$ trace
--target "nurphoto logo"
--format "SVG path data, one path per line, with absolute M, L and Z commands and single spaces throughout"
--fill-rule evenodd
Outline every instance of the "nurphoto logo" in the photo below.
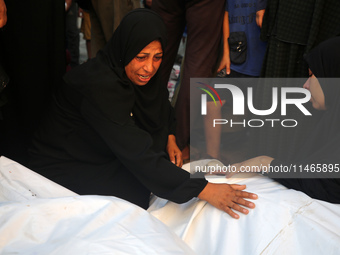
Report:
M 267 116 L 273 114 L 278 108 L 279 103 L 278 88 L 273 86 L 272 91 L 272 106 L 268 109 L 256 109 L 254 106 L 254 95 L 252 86 L 247 88 L 246 97 L 245 97 L 244 93 L 238 86 L 230 84 L 214 84 L 214 87 L 200 82 L 198 82 L 207 88 L 198 87 L 203 91 L 207 93 L 206 94 L 201 94 L 201 116 L 207 115 L 207 94 L 214 100 L 216 106 L 216 101 L 212 93 L 207 89 L 209 88 L 217 97 L 222 106 L 221 96 L 225 90 L 230 92 L 232 96 L 232 111 L 233 115 L 245 115 L 245 99 L 246 99 L 248 110 L 255 116 Z M 310 91 L 304 88 L 292 87 L 280 87 L 280 102 L 281 116 L 287 116 L 287 105 L 293 105 L 299 109 L 304 115 L 308 116 L 312 115 L 303 104 L 309 102 L 311 95 Z M 240 122 L 236 122 L 231 119 L 230 120 L 224 119 L 214 119 L 212 123 L 214 127 L 217 125 L 224 125 L 229 123 L 231 126 L 236 125 L 240 125 L 252 127 L 262 127 L 267 123 L 274 127 L 277 121 L 280 123 L 282 127 L 294 127 L 298 125 L 297 119 L 274 119 L 270 118 L 266 119 L 261 119 L 254 119 L 244 120 Z M 289 94 L 296 94 L 300 96 L 300 98 L 288 98 Z M 221 90 L 220 95 L 215 89 Z

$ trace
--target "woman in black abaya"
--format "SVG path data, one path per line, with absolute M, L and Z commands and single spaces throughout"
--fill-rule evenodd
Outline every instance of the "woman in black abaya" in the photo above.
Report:
M 258 166 L 258 171 L 267 171 L 262 166 L 273 167 L 288 166 L 292 165 L 297 166 L 298 170 L 303 169 L 310 170 L 295 173 L 293 178 L 288 179 L 284 178 L 276 178 L 273 174 L 269 173 L 269 177 L 273 177 L 277 181 L 287 187 L 305 192 L 308 195 L 314 198 L 323 200 L 334 203 L 340 203 L 340 100 L 340 36 L 328 40 L 322 43 L 311 51 L 306 58 L 310 71 L 310 77 L 303 87 L 307 89 L 311 92 L 311 102 L 316 110 L 324 110 L 322 117 L 316 126 L 310 127 L 313 131 L 310 136 L 309 140 L 305 142 L 298 155 L 299 161 L 295 162 L 283 162 L 278 159 L 266 156 L 261 156 L 253 158 L 235 165 L 237 166 Z
M 197 196 L 238 219 L 238 215 L 230 209 L 244 213 L 249 213 L 246 209 L 242 208 L 238 204 L 253 208 L 254 204 L 242 198 L 256 199 L 256 195 L 242 191 L 246 187 L 242 185 L 214 184 L 207 183 L 205 179 L 192 179 L 188 173 L 179 168 L 182 164 L 181 153 L 175 142 L 173 110 L 168 99 L 167 89 L 160 85 L 160 76 L 158 70 L 161 63 L 166 40 L 166 30 L 161 18 L 155 12 L 145 9 L 137 9 L 126 15 L 105 48 L 97 54 L 97 57 L 74 69 L 64 77 L 64 83 L 55 96 L 51 113 L 36 136 L 31 149 L 31 168 L 50 179 L 80 194 L 113 195 L 124 199 L 144 208 L 148 207 L 151 192 L 161 197 L 180 203 L 185 202 Z

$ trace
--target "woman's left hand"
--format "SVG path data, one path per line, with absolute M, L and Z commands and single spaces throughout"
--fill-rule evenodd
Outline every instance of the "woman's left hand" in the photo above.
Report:
M 182 154 L 181 150 L 178 147 L 176 141 L 176 139 L 174 135 L 169 135 L 168 138 L 167 148 L 166 148 L 171 162 L 177 166 L 180 167 L 182 167 L 183 163 Z

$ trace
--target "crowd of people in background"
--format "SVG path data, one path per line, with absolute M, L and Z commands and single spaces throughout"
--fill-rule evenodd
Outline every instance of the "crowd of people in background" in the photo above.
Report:
M 118 0 L 52 0 L 36 1 L 0 0 L 0 154 L 8 157 L 26 166 L 30 159 L 27 152 L 31 145 L 32 139 L 43 119 L 48 114 L 47 110 L 66 73 L 79 66 L 79 37 L 78 16 L 82 17 L 81 29 L 86 45 L 88 60 L 97 59 L 98 52 L 105 52 L 110 55 L 110 50 L 105 48 L 125 15 L 136 8 L 149 9 L 159 15 L 164 22 L 167 32 L 167 43 L 162 44 L 162 63 L 159 78 L 160 86 L 167 88 L 172 69 L 177 57 L 179 45 L 186 29 L 186 39 L 185 54 L 181 63 L 180 79 L 173 105 L 177 124 L 175 133 L 178 149 L 176 159 L 190 159 L 190 135 L 194 127 L 195 115 L 199 115 L 199 107 L 191 107 L 199 104 L 199 91 L 190 90 L 190 78 L 205 77 L 263 77 L 267 78 L 300 77 L 309 78 L 308 65 L 304 58 L 311 50 L 328 39 L 340 35 L 340 2 L 336 0 L 250 0 L 246 1 L 234 0 L 144 0 Z M 252 139 L 252 146 L 258 155 L 269 155 L 274 158 L 293 159 L 299 147 L 309 136 L 305 129 L 318 122 L 318 117 L 300 121 L 299 127 L 295 129 L 296 139 L 287 139 L 286 133 L 272 129 L 257 130 Z M 222 131 L 217 129 L 206 132 L 210 135 L 207 141 L 207 154 L 213 158 L 220 158 L 219 142 Z M 257 101 L 266 106 L 271 94 L 271 86 L 256 87 Z M 235 55 L 232 49 L 235 41 L 247 44 L 241 54 Z M 223 106 L 210 108 L 216 118 L 221 117 Z M 135 55 L 147 45 L 141 45 Z M 144 27 L 145 33 L 153 28 Z M 121 40 L 131 43 L 126 37 Z M 272 140 L 262 138 L 269 135 Z M 218 140 L 210 146 L 208 142 Z M 123 32 L 120 36 L 129 36 Z M 101 59 L 106 66 L 110 65 Z

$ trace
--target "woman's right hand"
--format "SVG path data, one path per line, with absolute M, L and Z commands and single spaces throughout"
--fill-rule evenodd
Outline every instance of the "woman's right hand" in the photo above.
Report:
M 246 185 L 231 184 L 220 184 L 208 183 L 199 195 L 198 198 L 206 201 L 215 207 L 229 214 L 232 218 L 238 219 L 239 215 L 232 210 L 240 212 L 247 215 L 250 211 L 240 206 L 241 205 L 252 209 L 255 208 L 255 204 L 244 199 L 244 198 L 253 199 L 257 199 L 258 197 L 256 194 L 243 191 L 246 187 Z

